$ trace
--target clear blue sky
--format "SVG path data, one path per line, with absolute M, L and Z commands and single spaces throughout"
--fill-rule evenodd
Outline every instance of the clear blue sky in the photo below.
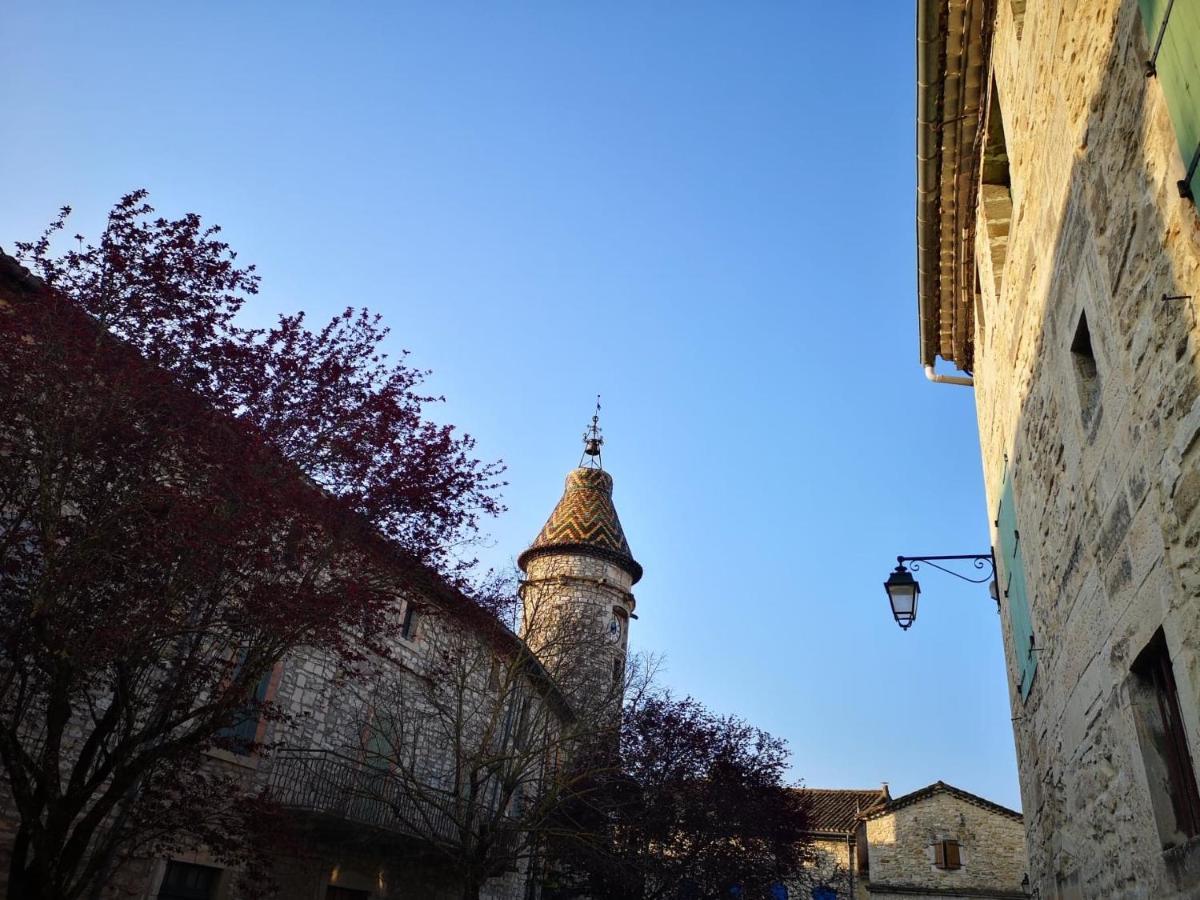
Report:
M 195 211 L 225 227 L 227 238 L 265 277 L 255 318 L 300 308 L 322 317 L 349 303 L 379 309 L 447 402 L 437 413 L 478 437 L 481 455 L 508 463 L 507 513 L 492 525 L 487 561 L 505 565 L 528 544 L 557 500 L 597 392 L 604 397 L 605 457 L 631 547 L 645 570 L 633 643 L 666 656 L 670 685 L 789 739 L 796 776 L 813 786 L 871 786 L 888 779 L 895 795 L 941 778 L 1010 806 L 1020 806 L 998 619 L 984 590 L 928 573 L 919 622 L 906 634 L 893 624 L 881 585 L 898 554 L 980 552 L 989 542 L 971 390 L 925 383 L 917 358 L 914 222 L 914 13 L 911 4 L 876 0 L 845 11 L 830 3 L 289 3 L 13 4 L 6 12 L 0 91 L 8 127 L 1 148 L 0 247 L 36 233 L 62 203 L 76 206 L 75 228 L 94 235 L 107 208 L 125 191 L 144 185 L 163 214 Z

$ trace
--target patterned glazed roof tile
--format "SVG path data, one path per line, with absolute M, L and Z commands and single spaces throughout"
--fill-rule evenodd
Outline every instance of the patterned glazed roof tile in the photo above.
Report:
M 641 578 L 642 568 L 633 558 L 612 501 L 613 478 L 601 469 L 580 467 L 568 474 L 563 495 L 543 528 L 531 545 L 517 560 L 523 571 L 528 561 L 534 557 L 552 552 L 577 552 L 591 554 L 616 563 L 630 573 L 635 583 Z

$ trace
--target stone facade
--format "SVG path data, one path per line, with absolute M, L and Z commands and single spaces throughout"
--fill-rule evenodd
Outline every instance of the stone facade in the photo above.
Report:
M 987 898 L 1010 900 L 1026 897 L 1021 885 L 1027 870 L 1024 829 L 1021 814 L 939 781 L 914 793 L 892 799 L 885 784 L 880 790 L 840 790 L 806 789 L 800 792 L 808 807 L 812 856 L 803 880 L 791 885 L 790 897 L 865 900 L 900 897 Z M 949 866 L 940 866 L 934 846 L 943 841 L 954 841 L 956 856 Z
M 525 629 L 530 645 L 431 571 L 397 554 L 389 577 L 401 587 L 397 613 L 405 623 L 388 657 L 345 662 L 314 651 L 297 651 L 274 666 L 264 697 L 289 715 L 283 722 L 259 721 L 255 740 L 273 748 L 263 756 L 210 749 L 205 763 L 222 774 L 234 774 L 248 793 L 270 792 L 289 822 L 278 846 L 267 847 L 280 897 L 297 900 L 455 900 L 463 896 L 464 880 L 451 846 L 457 834 L 484 821 L 493 835 L 511 835 L 517 810 L 547 778 L 584 717 L 571 702 L 586 712 L 599 683 L 620 701 L 620 681 L 614 663 L 624 664 L 628 622 L 634 603 L 630 587 L 642 571 L 628 552 L 611 500 L 611 477 L 596 468 L 572 476 L 584 490 L 572 494 L 527 555 L 530 578 L 523 586 L 527 617 L 540 608 L 550 611 L 544 633 L 537 629 L 541 618 L 526 618 Z M 188 897 L 206 895 L 209 900 L 242 900 L 252 895 L 239 884 L 239 874 L 201 847 L 168 859 L 135 858 L 122 865 L 101 893 L 112 900 L 155 900 L 169 873 L 190 866 L 196 877 Z M 483 900 L 523 900 L 537 896 L 537 849 L 513 839 L 514 849 L 492 867 L 480 893 Z M 482 817 L 445 824 L 464 796 L 482 793 L 457 789 L 467 764 L 513 791 L 494 788 Z M 0 781 L 0 894 L 5 890 L 15 832 L 14 805 L 5 783 Z M 36 285 L 16 262 L 0 252 L 0 304 Z M 550 653 L 561 674 L 592 673 L 576 697 L 568 698 L 530 648 Z M 405 820 L 406 799 L 427 789 L 449 799 L 421 823 L 424 807 Z M 431 690 L 457 690 L 461 704 L 444 704 L 441 721 L 430 707 Z M 587 641 L 566 644 L 559 634 L 565 623 L 586 624 Z M 608 628 L 616 612 L 622 614 L 617 630 Z M 346 666 L 361 667 L 358 678 L 349 677 Z M 383 729 L 385 708 L 397 713 Z M 464 762 L 464 746 L 475 754 Z M 445 721 L 457 711 L 462 721 Z
M 1025 837 L 1021 815 L 940 782 L 899 798 L 864 816 L 857 832 L 858 856 L 856 862 L 861 895 L 876 900 L 898 900 L 915 896 L 951 898 L 1024 898 L 1022 881 L 1026 873 L 1024 845 Z M 939 866 L 936 849 L 940 842 L 954 842 L 958 858 Z
M 958 316 L 973 313 L 973 344 L 965 351 L 939 350 L 973 372 L 986 489 L 997 557 L 1007 540 L 1018 546 L 1015 562 L 1000 560 L 999 585 L 1010 586 L 1014 568 L 1023 566 L 1029 610 L 1028 630 L 1003 590 L 1003 627 L 1033 887 L 1042 898 L 1159 898 L 1200 896 L 1200 854 L 1194 826 L 1181 824 L 1186 771 L 1200 769 L 1200 318 L 1200 219 L 1195 205 L 1177 191 L 1185 169 L 1160 81 L 1145 74 L 1152 47 L 1136 0 L 1051 1 L 1023 6 L 1000 0 L 985 27 L 979 127 L 975 219 L 962 229 L 977 271 L 977 295 L 957 296 Z M 1171 716 L 1148 695 L 1147 656 L 1163 664 L 1156 696 L 1167 696 L 1162 679 L 1177 686 L 1178 726 L 1162 725 Z M 998 510 L 1009 478 L 1016 528 L 1005 534 Z M 946 302 L 923 297 L 922 315 L 947 320 Z M 1008 165 L 1003 178 L 988 178 L 989 156 Z M 1164 750 L 1164 734 L 1178 735 L 1178 754 Z

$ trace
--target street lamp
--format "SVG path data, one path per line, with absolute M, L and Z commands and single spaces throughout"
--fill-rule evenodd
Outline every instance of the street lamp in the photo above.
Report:
M 896 622 L 905 631 L 915 622 L 920 586 L 901 561 L 884 584 Z
M 898 564 L 884 584 L 895 620 L 902 629 L 907 630 L 915 621 L 921 586 L 904 564 L 908 563 L 912 571 L 917 571 L 923 563 L 970 583 L 979 584 L 994 580 L 996 573 L 994 554 L 990 550 L 988 554 L 948 555 L 910 557 L 897 556 Z M 982 578 L 972 578 L 938 564 L 938 562 L 970 560 L 975 569 L 980 570 L 990 567 Z M 999 607 L 998 594 L 993 584 L 991 595 Z

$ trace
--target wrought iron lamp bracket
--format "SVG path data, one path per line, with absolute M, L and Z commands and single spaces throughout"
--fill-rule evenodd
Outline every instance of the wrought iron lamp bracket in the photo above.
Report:
M 921 565 L 925 564 L 972 584 L 982 584 L 995 579 L 997 570 L 993 551 L 986 554 L 944 555 L 916 556 L 897 556 L 897 562 L 902 567 L 906 566 L 915 572 L 920 570 Z M 985 572 L 982 578 L 974 578 L 939 564 L 939 562 L 970 561 L 974 569 Z M 997 591 L 996 601 L 998 610 L 1000 605 Z

